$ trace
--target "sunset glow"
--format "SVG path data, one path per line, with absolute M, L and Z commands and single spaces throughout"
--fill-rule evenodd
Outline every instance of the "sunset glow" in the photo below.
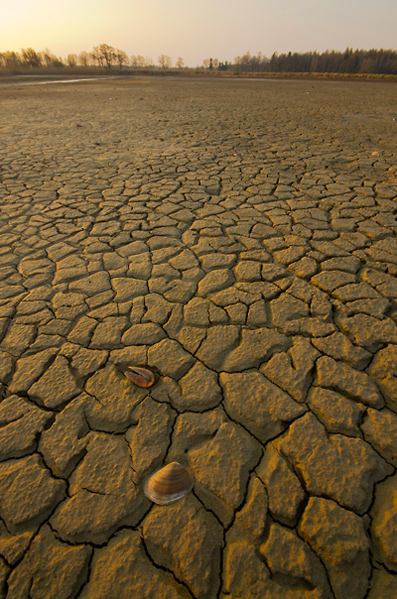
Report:
M 91 50 L 95 45 L 106 43 L 125 51 L 128 56 L 139 54 L 152 59 L 154 64 L 162 53 L 169 55 L 174 63 L 180 55 L 188 66 L 201 65 L 204 58 L 212 57 L 230 61 L 248 51 L 255 54 L 259 51 L 270 57 L 273 52 L 343 50 L 348 46 L 355 48 L 393 48 L 396 44 L 395 24 L 397 20 L 397 4 L 392 0 L 379 0 L 375 3 L 369 0 L 335 0 L 332 4 L 326 0 L 279 1 L 273 0 L 189 0 L 148 0 L 141 2 L 134 0 L 37 0 L 21 0 L 13 3 L 1 2 L 0 51 L 13 50 L 18 51 L 29 46 L 40 52 L 46 48 L 60 57 Z

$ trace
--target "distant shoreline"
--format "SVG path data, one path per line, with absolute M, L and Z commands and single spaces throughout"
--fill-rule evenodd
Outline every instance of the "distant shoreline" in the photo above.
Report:
M 252 72 L 212 71 L 177 69 L 170 69 L 165 71 L 148 69 L 124 70 L 112 69 L 111 72 L 85 71 L 81 69 L 70 70 L 66 72 L 63 68 L 62 71 L 33 73 L 29 72 L 7 73 L 0 73 L 0 85 L 3 87 L 16 84 L 24 84 L 45 83 L 49 82 L 60 83 L 86 81 L 84 82 L 135 77 L 190 78 L 231 79 L 309 81 L 326 81 L 388 83 L 397 83 L 397 75 L 363 74 L 323 73 L 276 73 Z

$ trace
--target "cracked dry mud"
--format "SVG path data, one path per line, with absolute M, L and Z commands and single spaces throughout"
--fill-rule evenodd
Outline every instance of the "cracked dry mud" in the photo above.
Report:
M 395 84 L 133 79 L 51 86 L 11 87 L 1 90 L 0 371 L 0 597 L 8 599 L 216 599 L 395 599 L 397 582 L 397 288 Z M 193 492 L 169 507 L 153 506 L 142 492 L 147 475 L 175 459 L 190 469 L 196 479 Z M 130 364 L 155 370 L 158 383 L 149 390 L 135 388 L 121 373 Z

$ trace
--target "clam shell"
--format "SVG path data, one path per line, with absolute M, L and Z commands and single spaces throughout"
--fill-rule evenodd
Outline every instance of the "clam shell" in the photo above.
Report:
M 130 365 L 124 373 L 125 376 L 136 385 L 143 388 L 148 388 L 152 386 L 155 382 L 155 377 L 154 373 L 147 369 L 139 367 L 131 366 Z
M 193 486 L 193 477 L 186 469 L 177 462 L 172 462 L 153 474 L 147 481 L 144 487 L 144 493 L 151 501 L 159 505 L 166 505 L 175 501 L 181 498 L 185 495 L 190 492 Z

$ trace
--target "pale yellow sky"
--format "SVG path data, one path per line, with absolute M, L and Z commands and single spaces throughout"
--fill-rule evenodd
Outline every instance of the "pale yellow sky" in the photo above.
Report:
M 138 54 L 151 58 L 155 64 L 161 53 L 171 56 L 173 62 L 181 55 L 188 66 L 202 65 L 203 59 L 211 57 L 230 61 L 248 51 L 254 54 L 260 51 L 269 57 L 275 51 L 279 52 L 335 49 L 343 50 L 348 46 L 355 48 L 396 48 L 397 1 L 393 0 L 290 0 L 140 0 L 18 0 L 0 0 L 0 51 L 12 50 L 19 51 L 23 48 L 32 47 L 38 52 L 47 48 L 53 53 L 62 57 L 85 50 L 90 51 L 95 45 L 106 43 L 124 50 L 129 56 Z

